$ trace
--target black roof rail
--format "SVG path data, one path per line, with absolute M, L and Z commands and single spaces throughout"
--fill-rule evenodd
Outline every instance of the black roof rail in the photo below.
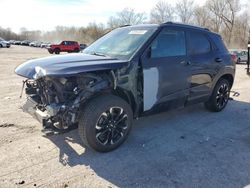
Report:
M 127 25 L 123 25 L 119 26 L 119 28 L 123 27 L 132 26 L 128 24 Z
M 173 22 L 171 21 L 169 21 L 164 23 L 162 24 L 173 24 Z
M 182 23 L 175 22 L 169 21 L 167 22 L 165 22 L 160 25 L 169 24 L 175 24 L 181 26 L 193 28 L 200 29 L 202 30 L 203 29 L 207 31 L 211 31 L 207 28 L 203 27 L 190 24 Z

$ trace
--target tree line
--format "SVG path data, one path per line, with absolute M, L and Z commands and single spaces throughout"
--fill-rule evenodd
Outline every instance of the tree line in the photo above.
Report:
M 241 4 L 239 0 L 207 0 L 203 6 L 196 5 L 193 0 L 180 0 L 174 5 L 169 4 L 166 0 L 159 0 L 151 10 L 150 14 L 148 15 L 144 12 L 137 12 L 131 8 L 126 8 L 112 16 L 108 20 L 106 24 L 100 23 L 101 24 L 91 23 L 84 27 L 72 27 L 58 26 L 52 31 L 43 32 L 39 30 L 34 31 L 30 31 L 25 28 L 21 28 L 19 34 L 12 32 L 9 28 L 5 29 L 0 27 L 0 37 L 4 38 L 7 40 L 13 39 L 14 40 L 26 40 L 24 39 L 52 42 L 57 42 L 63 40 L 76 40 L 82 43 L 89 44 L 106 33 L 115 28 L 124 25 L 133 25 L 147 23 L 155 23 L 157 24 L 169 21 L 179 22 L 196 25 L 207 28 L 210 30 L 221 34 L 226 44 L 230 48 L 245 48 L 247 43 L 250 39 L 250 0 L 248 0 L 248 4 L 245 5 Z

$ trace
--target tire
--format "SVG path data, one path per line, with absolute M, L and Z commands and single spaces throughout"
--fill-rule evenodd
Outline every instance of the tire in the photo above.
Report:
M 3 47 L 1 43 L 0 46 L 1 49 Z
M 55 54 L 60 54 L 60 50 L 61 49 L 57 48 L 54 50 Z
M 240 64 L 241 60 L 242 59 L 238 58 L 236 64 Z
M 220 79 L 215 86 L 212 94 L 207 102 L 205 102 L 205 107 L 209 110 L 213 112 L 219 112 L 225 108 L 228 102 L 229 98 L 230 90 L 231 88 L 229 82 L 225 79 Z
M 81 110 L 81 116 L 79 122 L 78 128 L 80 137 L 85 145 L 99 152 L 108 152 L 113 150 L 119 147 L 127 138 L 132 126 L 133 114 L 130 105 L 125 101 L 119 97 L 112 95 L 105 95 L 94 98 L 85 104 L 83 110 Z

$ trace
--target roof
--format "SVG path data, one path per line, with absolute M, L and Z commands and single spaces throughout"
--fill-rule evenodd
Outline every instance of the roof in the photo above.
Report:
M 198 30 L 202 30 L 205 31 L 203 30 L 210 31 L 208 28 L 201 27 L 189 24 L 180 23 L 174 22 L 166 22 L 159 25 L 165 26 L 166 25 L 177 26 L 178 27 L 179 26 L 183 28 L 183 27 L 186 28 L 194 29 Z
M 137 27 L 146 28 L 156 28 L 164 26 L 174 26 L 182 28 L 186 28 L 196 30 L 210 33 L 215 35 L 220 36 L 219 34 L 209 30 L 208 28 L 201 27 L 189 24 L 180 23 L 176 22 L 169 22 L 171 21 L 160 24 L 146 24 L 134 25 L 130 25 L 120 26 L 123 27 L 132 27 L 137 28 L 135 27 L 139 28 Z

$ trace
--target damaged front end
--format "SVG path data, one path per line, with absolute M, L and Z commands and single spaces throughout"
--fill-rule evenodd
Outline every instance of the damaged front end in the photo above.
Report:
M 42 123 L 43 127 L 46 131 L 51 130 L 59 132 L 63 132 L 72 128 L 78 123 L 79 109 L 83 106 L 81 106 L 85 101 L 99 92 L 112 87 L 111 82 L 108 75 L 102 74 L 102 76 L 89 73 L 84 74 L 75 76 L 59 78 L 55 77 L 41 77 L 37 79 L 29 79 L 25 81 L 25 92 L 27 96 L 27 100 L 23 107 L 23 110 L 31 115 L 40 122 Z
M 51 129 L 63 132 L 74 127 L 78 123 L 79 117 L 79 112 L 85 101 L 101 92 L 115 87 L 115 74 L 113 71 L 126 66 L 128 62 L 119 60 L 113 58 L 84 54 L 72 54 L 68 55 L 53 56 L 37 59 L 32 59 L 18 66 L 15 70 L 16 74 L 17 74 L 28 79 L 24 83 L 25 92 L 27 96 L 27 102 L 23 105 L 23 110 L 31 115 L 43 124 L 45 130 Z

